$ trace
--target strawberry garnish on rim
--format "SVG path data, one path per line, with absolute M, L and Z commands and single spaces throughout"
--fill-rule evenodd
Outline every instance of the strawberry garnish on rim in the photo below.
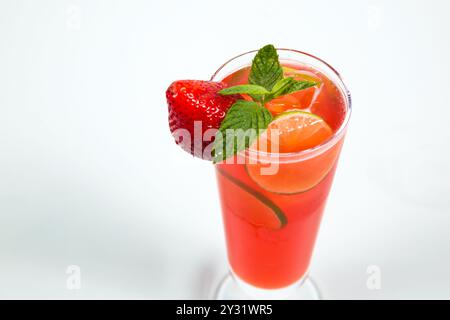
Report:
M 169 125 L 176 142 L 186 151 L 197 157 L 207 160 L 211 160 L 211 154 L 210 149 L 206 149 L 214 140 L 214 133 L 204 138 L 204 133 L 209 129 L 218 129 L 228 110 L 240 96 L 235 95 L 225 96 L 217 93 L 228 86 L 225 83 L 219 82 L 195 80 L 179 80 L 172 83 L 166 91 L 166 95 L 169 112 Z M 194 129 L 198 127 L 197 132 Z

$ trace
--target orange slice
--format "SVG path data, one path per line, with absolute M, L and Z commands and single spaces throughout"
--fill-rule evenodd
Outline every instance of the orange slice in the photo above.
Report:
M 273 164 L 266 161 L 256 161 L 256 163 L 247 163 L 246 168 L 249 175 L 257 184 L 267 191 L 284 194 L 292 194 L 306 191 L 318 184 L 326 175 L 332 167 L 338 155 L 340 143 L 319 155 L 303 160 L 287 162 L 278 161 L 276 171 L 271 170 L 268 175 L 267 170 L 268 166 L 273 168 Z M 318 145 L 330 138 L 333 134 L 333 132 L 326 122 L 321 118 L 313 114 L 301 111 L 291 111 L 284 113 L 278 117 L 271 123 L 266 131 L 250 149 L 262 151 L 284 153 L 296 152 L 308 149 Z M 267 145 L 266 150 L 262 147 Z M 277 132 L 273 132 L 276 128 Z
M 286 153 L 296 152 L 308 149 L 318 145 L 329 138 L 333 135 L 333 131 L 321 117 L 304 111 L 293 110 L 284 113 L 275 118 L 270 124 L 268 128 L 259 140 L 264 139 L 267 141 L 267 152 Z M 255 146 L 259 149 L 264 145 L 260 142 Z
M 282 96 L 278 98 L 272 100 L 265 105 L 273 115 L 277 115 L 288 110 L 293 109 L 306 109 L 310 107 L 317 90 L 320 90 L 320 85 L 311 87 L 294 93 Z M 287 77 L 292 77 L 296 80 L 301 80 L 312 81 L 320 83 L 321 81 L 320 77 L 309 71 L 303 70 L 299 70 L 292 68 L 283 66 L 284 76 Z

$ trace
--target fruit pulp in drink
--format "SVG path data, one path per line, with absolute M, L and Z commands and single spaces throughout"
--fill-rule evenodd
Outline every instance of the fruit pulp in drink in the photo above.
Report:
M 248 158 L 248 154 L 242 153 L 234 157 L 234 163 L 219 163 L 215 164 L 223 216 L 229 264 L 234 274 L 243 281 L 255 287 L 266 289 L 284 288 L 300 280 L 306 275 L 327 197 L 331 186 L 343 140 L 343 135 L 330 144 L 325 141 L 316 141 L 319 150 L 311 153 L 309 157 L 302 156 L 302 150 L 287 154 L 280 148 L 276 174 L 263 175 L 261 169 L 268 163 L 243 161 L 238 161 L 240 157 Z M 272 100 L 266 106 L 276 118 L 292 112 L 307 112 L 322 118 L 331 130 L 331 140 L 341 126 L 346 114 L 346 107 L 343 93 L 325 74 L 309 66 L 289 63 L 283 64 L 284 76 L 302 80 L 317 81 L 319 85 Z M 230 86 L 247 83 L 250 67 L 245 67 L 231 74 L 222 80 Z M 291 142 L 294 147 L 286 150 L 293 151 L 301 137 Z

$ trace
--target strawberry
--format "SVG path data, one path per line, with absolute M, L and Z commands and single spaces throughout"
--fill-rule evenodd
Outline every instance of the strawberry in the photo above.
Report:
M 226 96 L 218 94 L 218 92 L 228 86 L 225 83 L 219 82 L 195 80 L 180 80 L 172 83 L 169 87 L 166 92 L 169 114 L 169 123 L 170 129 L 177 143 L 186 151 L 197 157 L 207 160 L 211 160 L 211 156 L 210 152 L 204 153 L 205 148 L 214 141 L 214 137 L 209 141 L 203 141 L 210 138 L 203 139 L 204 132 L 209 129 L 218 129 L 228 110 L 239 97 L 235 95 L 230 96 Z M 201 132 L 194 132 L 194 121 L 201 121 Z M 190 137 L 180 134 L 179 129 L 185 129 L 190 135 Z

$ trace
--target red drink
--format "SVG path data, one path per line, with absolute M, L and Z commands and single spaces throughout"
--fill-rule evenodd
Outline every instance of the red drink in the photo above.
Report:
M 233 273 L 245 283 L 257 288 L 266 289 L 282 289 L 294 284 L 306 276 L 318 230 L 328 194 L 331 186 L 349 115 L 349 97 L 339 77 L 331 67 L 312 56 L 289 50 L 278 50 L 285 75 L 301 79 L 320 82 L 320 86 L 314 87 L 272 100 L 266 106 L 274 116 L 293 109 L 314 114 L 324 122 L 329 133 L 318 134 L 316 129 L 308 130 L 314 134 L 312 139 L 304 139 L 307 131 L 302 131 L 297 135 L 289 133 L 289 140 L 280 136 L 279 153 L 268 153 L 262 154 L 256 150 L 247 150 L 235 157 L 233 164 L 220 163 L 216 165 L 216 169 L 226 237 L 229 262 Z M 224 81 L 230 86 L 247 83 L 249 67 L 241 65 L 230 72 L 220 69 L 213 78 Z M 260 170 L 276 163 L 276 173 L 266 175 Z M 293 113 L 303 119 L 303 113 L 296 111 Z

